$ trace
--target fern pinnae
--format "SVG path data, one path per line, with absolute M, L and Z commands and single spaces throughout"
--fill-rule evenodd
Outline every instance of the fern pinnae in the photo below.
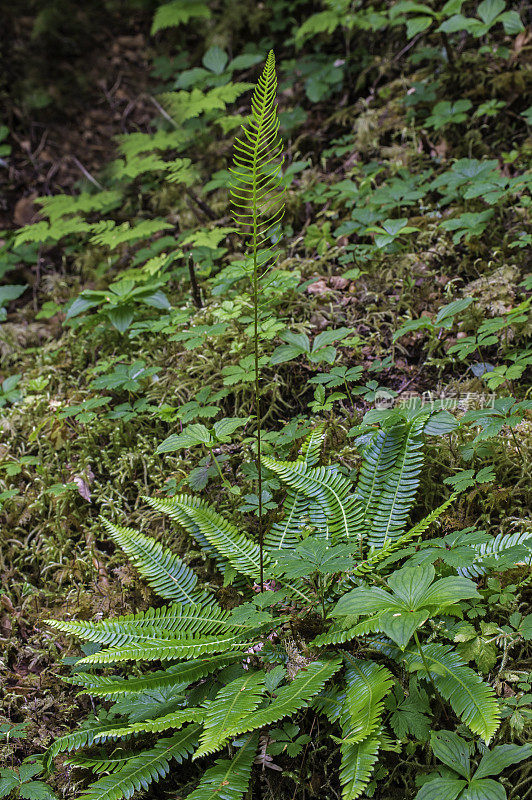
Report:
M 248 639 L 243 640 L 244 633 L 240 632 L 235 634 L 202 637 L 177 640 L 155 639 L 147 643 L 142 642 L 129 644 L 122 647 L 112 647 L 80 659 L 80 664 L 110 664 L 123 661 L 159 661 L 190 658 L 195 658 L 203 654 L 212 653 L 223 653 L 233 649 L 244 648 L 250 644 Z M 251 629 L 248 634 L 254 634 Z
M 270 725 L 289 715 L 307 707 L 314 698 L 340 668 L 342 664 L 340 657 L 334 656 L 312 662 L 299 671 L 291 683 L 277 690 L 276 696 L 269 705 L 242 719 L 236 729 L 231 732 L 235 736 Z
M 343 800 L 356 800 L 364 791 L 371 777 L 380 747 L 380 739 L 378 735 L 372 735 L 357 744 L 346 742 L 341 747 L 340 781 L 343 787 L 342 796 Z
M 239 651 L 214 655 L 210 655 L 171 666 L 166 670 L 159 670 L 140 677 L 120 678 L 108 676 L 94 675 L 87 673 L 78 673 L 64 679 L 69 683 L 84 687 L 77 694 L 89 694 L 93 697 L 113 697 L 159 691 L 168 687 L 174 687 L 175 694 L 209 674 L 230 664 L 243 655 Z
M 253 94 L 247 128 L 242 126 L 242 137 L 235 137 L 231 185 L 230 190 L 232 215 L 249 251 L 252 264 L 251 292 L 253 308 L 253 346 L 255 411 L 256 425 L 258 489 L 258 518 L 260 561 L 260 586 L 264 587 L 264 544 L 262 478 L 262 453 L 261 430 L 262 424 L 259 364 L 259 279 L 278 261 L 279 255 L 273 255 L 271 247 L 266 246 L 267 240 L 280 226 L 284 212 L 284 188 L 280 176 L 283 144 L 278 132 L 279 124 L 275 100 L 277 84 L 274 53 L 270 50 L 264 69 Z
M 69 622 L 53 620 L 46 620 L 49 625 L 84 640 L 112 646 L 120 646 L 132 643 L 150 642 L 155 639 L 176 640 L 193 636 L 219 633 L 223 631 L 230 632 L 240 629 L 227 621 L 228 613 L 223 611 L 216 603 L 212 602 L 205 606 L 196 605 L 188 606 L 179 603 L 158 609 L 151 608 L 147 611 L 98 622 L 82 621 Z
M 235 755 L 230 759 L 218 759 L 215 764 L 204 773 L 198 786 L 191 794 L 187 795 L 186 800 L 240 800 L 247 790 L 249 785 L 253 765 L 259 740 L 259 733 L 254 733 L 247 737 Z
M 258 708 L 265 690 L 265 672 L 258 671 L 239 677 L 220 689 L 215 699 L 209 702 L 206 706 L 204 729 L 200 739 L 200 746 L 193 756 L 193 760 L 221 749 L 237 729 L 242 720 Z
M 168 774 L 172 759 L 180 763 L 188 758 L 196 745 L 199 729 L 197 725 L 191 725 L 166 739 L 160 739 L 152 749 L 138 754 L 131 758 L 127 766 L 115 773 L 102 777 L 81 795 L 80 800 L 118 800 L 130 798 L 137 791 L 141 789 L 146 790 L 152 782 L 158 780 Z
M 154 539 L 130 528 L 116 526 L 105 519 L 101 518 L 106 529 L 113 539 L 131 559 L 133 563 L 156 592 L 164 599 L 176 600 L 185 603 L 195 604 L 207 600 L 206 592 L 196 590 L 198 579 L 194 572 L 177 556 Z

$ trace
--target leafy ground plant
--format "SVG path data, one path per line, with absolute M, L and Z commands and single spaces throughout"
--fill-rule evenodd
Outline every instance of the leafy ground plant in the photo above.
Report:
M 48 751 L 47 762 L 63 751 L 88 748 L 82 758 L 71 762 L 111 773 L 98 778 L 83 795 L 83 800 L 126 797 L 168 773 L 171 761 L 200 760 L 204 774 L 190 798 L 205 798 L 223 775 L 224 796 L 237 799 L 247 790 L 258 746 L 283 719 L 308 730 L 316 714 L 327 720 L 340 752 L 340 780 L 344 800 L 362 796 L 380 755 L 400 747 L 405 729 L 420 744 L 451 715 L 487 746 L 498 730 L 501 714 L 492 688 L 464 661 L 445 633 L 479 595 L 474 582 L 447 569 L 441 578 L 431 563 L 397 566 L 406 545 L 419 540 L 425 530 L 454 502 L 454 495 L 425 519 L 406 529 L 423 464 L 422 438 L 429 414 L 418 414 L 411 419 L 393 417 L 388 426 L 374 431 L 362 445 L 363 461 L 355 485 L 334 466 L 318 466 L 324 430 L 320 425 L 307 439 L 296 461 L 280 461 L 264 456 L 263 461 L 287 489 L 282 516 L 266 533 L 263 566 L 266 591 L 258 592 L 261 572 L 260 545 L 204 502 L 188 494 L 169 499 L 148 499 L 149 504 L 182 526 L 219 569 L 223 584 L 237 586 L 243 602 L 228 612 L 181 558 L 140 532 L 103 521 L 106 529 L 161 598 L 171 604 L 110 621 L 94 622 L 49 620 L 51 626 L 92 643 L 98 649 L 78 662 L 78 672 L 68 679 L 84 693 L 114 703 L 109 710 L 73 733 L 58 739 Z M 94 747 L 120 739 L 137 741 L 143 734 L 164 735 L 148 751 L 127 744 L 116 767 L 109 753 Z M 164 668 L 127 676 L 92 673 L 93 668 L 112 665 L 114 674 L 123 662 L 162 662 Z M 393 707 L 389 700 L 397 689 L 422 700 Z M 462 557 L 463 564 L 472 563 L 472 551 Z M 227 751 L 211 765 L 210 758 Z

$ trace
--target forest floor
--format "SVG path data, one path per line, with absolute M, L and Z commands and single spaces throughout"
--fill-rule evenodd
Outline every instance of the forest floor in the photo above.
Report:
M 409 398 L 446 399 L 458 417 L 507 395 L 516 402 L 529 397 L 530 251 L 512 244 L 528 231 L 526 191 L 502 196 L 493 205 L 483 204 L 486 186 L 465 201 L 447 184 L 453 205 L 438 213 L 446 219 L 495 211 L 479 234 L 470 228 L 453 241 L 456 226 L 443 230 L 430 212 L 436 207 L 435 190 L 427 185 L 459 159 L 492 159 L 499 178 L 511 181 L 528 169 L 532 147 L 531 126 L 515 122 L 528 104 L 518 92 L 530 80 L 531 39 L 522 39 L 506 69 L 487 59 L 477 62 L 475 76 L 465 69 L 454 92 L 479 104 L 496 97 L 512 110 L 505 118 L 478 117 L 466 127 L 424 128 L 407 116 L 404 99 L 433 69 L 400 61 L 400 45 L 355 90 L 352 85 L 314 105 L 305 95 L 303 78 L 291 85 L 288 65 L 280 83 L 280 110 L 305 107 L 301 128 L 287 128 L 288 163 L 295 167 L 287 202 L 288 242 L 279 267 L 297 276 L 286 281 L 291 326 L 313 337 L 329 327 L 351 329 L 351 343 L 335 343 L 346 367 L 362 367 L 361 391 L 317 412 L 329 422 L 328 448 L 348 470 L 359 463 L 348 433 L 378 401 L 382 408 Z M 0 512 L 2 519 L 0 622 L 0 723 L 24 724 L 24 734 L 0 743 L 0 765 L 16 764 L 74 727 L 93 710 L 90 700 L 61 681 L 80 646 L 46 628 L 45 618 L 102 618 L 146 609 L 154 598 L 101 531 L 100 512 L 133 527 L 146 524 L 167 542 L 172 533 L 141 501 L 146 494 L 172 495 L 192 466 L 205 471 L 205 496 L 236 514 L 241 500 L 230 496 L 196 454 L 155 455 L 156 446 L 182 422 L 175 409 L 194 401 L 202 386 L 220 392 L 224 415 L 247 416 L 252 410 L 245 383 L 231 389 L 220 377 L 225 366 L 238 363 L 239 351 L 225 331 L 190 348 L 172 338 L 173 331 L 195 325 L 233 324 L 239 303 L 206 266 L 200 277 L 208 303 L 198 312 L 191 299 L 185 271 L 171 278 L 165 288 L 173 308 L 185 312 L 132 338 L 109 329 L 65 326 L 64 304 L 86 289 L 105 289 L 124 263 L 130 266 L 137 252 L 134 246 L 102 255 L 103 249 L 66 242 L 37 246 L 35 258 L 13 262 L 8 279 L 29 289 L 10 304 L 0 330 L 0 381 L 19 374 L 15 396 L 0 405 Z M 153 58 L 169 59 L 149 38 L 150 15 L 139 14 L 117 33 L 112 20 L 91 36 L 78 58 L 53 59 L 53 72 L 39 91 L 57 92 L 48 105 L 31 110 L 15 89 L 7 104 L 11 151 L 0 174 L 0 226 L 7 242 L 13 231 L 44 219 L 35 198 L 110 186 L 104 168 L 117 156 L 116 135 L 151 132 L 161 108 L 156 95 L 166 80 L 153 73 Z M 417 513 L 420 518 L 442 501 L 443 478 L 494 465 L 488 480 L 469 484 L 454 509 L 442 519 L 439 534 L 475 525 L 492 533 L 530 531 L 532 425 L 526 412 L 506 425 L 511 412 L 499 415 L 498 439 L 475 438 L 479 429 L 460 429 L 429 445 Z M 129 193 L 121 218 L 161 216 L 178 232 L 230 225 L 225 195 L 215 188 L 200 195 L 154 181 Z M 317 387 L 305 383 L 318 367 L 294 362 L 264 372 L 267 421 L 276 429 L 292 424 L 284 446 L 293 456 Z M 154 369 L 131 388 L 104 386 L 106 403 L 80 406 L 102 395 L 93 386 L 124 360 Z M 478 331 L 484 320 L 500 320 L 497 343 L 461 362 L 448 350 Z M 204 151 L 203 183 L 226 164 L 231 144 L 216 131 Z M 380 248 L 362 232 L 369 225 L 383 226 L 396 214 L 415 230 L 391 235 L 392 249 Z M 61 763 L 53 779 L 57 791 L 70 798 L 84 778 Z M 357 195 L 349 183 L 352 176 L 381 195 L 364 201 L 367 217 L 350 215 Z M 211 577 L 200 555 L 179 535 L 171 540 Z M 226 477 L 252 491 L 250 477 L 226 461 Z M 28 31 L 19 20 L 14 35 L 20 59 L 28 47 Z M 488 385 L 477 365 L 486 362 L 499 369 L 501 380 Z M 221 446 L 222 457 L 249 453 L 249 443 Z M 394 338 L 402 323 L 426 316 L 435 326 L 411 326 Z M 437 327 L 439 309 L 472 297 L 476 303 L 454 307 Z M 508 678 L 499 689 L 508 696 L 518 691 Z M 236 248 L 229 232 L 222 257 Z M 57 75 L 69 73 L 73 82 L 56 83 Z M 510 587 L 519 570 L 504 575 Z M 251 528 L 255 519 L 244 511 L 242 517 Z M 503 371 L 523 361 L 523 370 Z M 469 217 L 464 226 L 482 223 Z

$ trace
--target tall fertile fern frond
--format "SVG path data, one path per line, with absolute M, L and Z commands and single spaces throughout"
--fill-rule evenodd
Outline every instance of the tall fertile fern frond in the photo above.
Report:
M 277 83 L 274 52 L 270 51 L 262 74 L 255 89 L 251 104 L 252 112 L 240 136 L 235 138 L 231 185 L 230 189 L 232 214 L 252 254 L 254 266 L 263 269 L 273 256 L 268 241 L 279 226 L 284 212 L 284 189 L 280 173 L 283 161 L 281 157 L 283 145 L 278 132 L 279 124 L 275 100 Z
M 151 783 L 167 775 L 170 770 L 172 761 L 182 762 L 189 757 L 197 742 L 199 727 L 195 725 L 191 725 L 168 738 L 159 740 L 154 747 L 131 758 L 127 765 L 119 771 L 103 777 L 98 780 L 87 790 L 81 795 L 80 800 L 118 800 L 131 797 L 135 791 L 142 789 L 146 790 Z
M 264 544 L 261 445 L 262 416 L 260 392 L 260 368 L 261 364 L 259 339 L 260 301 L 266 287 L 262 279 L 278 260 L 279 254 L 275 255 L 271 242 L 278 240 L 284 209 L 284 186 L 281 179 L 282 157 L 282 141 L 278 133 L 279 127 L 276 104 L 276 90 L 277 84 L 274 52 L 270 51 L 262 74 L 253 93 L 250 116 L 239 137 L 235 137 L 233 165 L 230 169 L 231 175 L 230 193 L 232 215 L 241 233 L 247 251 L 244 272 L 249 275 L 251 283 L 251 300 L 253 311 L 253 373 L 256 432 L 259 559 L 259 584 L 264 587 Z
M 160 597 L 191 604 L 203 603 L 207 598 L 206 593 L 196 589 L 198 580 L 196 575 L 179 557 L 150 537 L 130 528 L 116 526 L 103 518 L 103 524 L 113 539 L 131 559 L 133 563 L 149 584 Z

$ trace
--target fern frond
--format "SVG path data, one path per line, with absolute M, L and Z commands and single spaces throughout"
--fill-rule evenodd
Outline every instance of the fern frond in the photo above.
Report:
M 203 731 L 200 740 L 200 746 L 193 756 L 194 760 L 222 748 L 243 719 L 256 710 L 260 703 L 265 690 L 265 673 L 261 671 L 250 673 L 234 680 L 220 689 L 215 698 L 207 704 Z
M 356 800 L 364 791 L 371 777 L 380 745 L 380 739 L 378 735 L 371 735 L 361 742 L 355 744 L 347 743 L 342 744 L 341 751 L 340 781 L 342 785 L 342 800 Z
M 197 788 L 187 796 L 186 800 L 239 800 L 246 793 L 248 788 L 259 739 L 259 735 L 255 733 L 248 737 L 232 759 L 218 759 L 213 767 L 209 768 L 204 774 Z
M 133 563 L 157 594 L 165 599 L 177 600 L 183 603 L 193 604 L 202 603 L 207 600 L 207 595 L 203 592 L 196 590 L 198 579 L 194 572 L 176 555 L 152 538 L 130 528 L 117 526 L 102 518 L 104 526 L 113 539 L 131 559 Z
M 301 448 L 301 453 L 296 460 L 303 463 L 308 467 L 313 467 L 318 463 L 325 436 L 326 423 L 321 423 L 317 425 L 305 439 Z
M 198 725 L 191 725 L 168 738 L 159 740 L 154 747 L 131 758 L 127 766 L 117 772 L 99 779 L 81 795 L 80 800 L 118 800 L 131 797 L 135 791 L 142 789 L 146 790 L 150 784 L 168 774 L 172 760 L 180 764 L 187 759 L 197 743 Z
M 449 701 L 454 711 L 473 732 L 480 735 L 488 744 L 499 726 L 500 718 L 499 706 L 493 690 L 477 673 L 467 666 L 455 650 L 451 646 L 432 643 L 421 646 L 424 656 L 437 689 L 444 698 Z M 427 675 L 419 653 L 412 651 L 405 654 L 410 671 L 416 670 L 423 678 Z
M 350 572 L 350 576 L 361 576 L 373 571 L 379 564 L 383 564 L 388 558 L 414 539 L 419 536 L 427 530 L 433 522 L 437 520 L 446 509 L 452 505 L 458 495 L 454 492 L 447 500 L 397 539 L 393 540 L 389 539 L 383 547 L 376 551 L 371 553 L 365 560 L 361 562 Z
M 131 759 L 132 754 L 120 748 L 119 755 L 115 755 L 116 751 L 108 757 L 102 758 L 98 758 L 81 755 L 77 755 L 67 759 L 64 763 L 69 766 L 80 768 L 90 769 L 96 774 L 117 772 L 126 766 Z
M 328 681 L 340 668 L 342 663 L 340 657 L 334 657 L 312 662 L 305 668 L 299 671 L 291 683 L 282 687 L 276 691 L 276 696 L 269 705 L 244 718 L 233 732 L 234 736 L 273 724 L 286 716 L 294 714 L 298 711 L 307 707 L 313 698 L 318 694 Z
M 269 552 L 281 549 L 293 549 L 302 538 L 307 526 L 311 526 L 317 536 L 327 537 L 327 525 L 322 506 L 296 490 L 289 488 L 283 506 L 283 515 L 281 519 L 273 523 L 264 538 L 265 549 Z
M 461 575 L 472 578 L 485 574 L 486 570 L 482 563 L 484 558 L 502 555 L 510 548 L 525 544 L 531 551 L 530 557 L 525 559 L 525 563 L 532 564 L 532 532 L 528 531 L 524 531 L 511 534 L 499 534 L 490 541 L 473 546 L 476 552 L 475 555 L 474 563 L 464 568 L 459 568 L 458 571 Z
M 377 434 L 373 443 L 365 450 L 356 493 L 362 504 L 367 540 L 380 549 L 390 539 L 395 540 L 401 535 L 419 484 L 419 474 L 423 463 L 422 444 L 422 433 L 427 417 L 424 415 L 407 424 L 401 423 Z
M 181 0 L 173 0 L 170 2 L 159 6 L 155 12 L 152 24 L 151 31 L 152 36 L 160 30 L 188 23 L 190 19 L 199 18 L 209 19 L 211 16 L 211 12 L 207 4 L 201 0 L 189 0 L 185 3 Z
M 84 747 L 89 747 L 96 743 L 100 743 L 117 738 L 122 738 L 117 732 L 123 727 L 123 722 L 97 722 L 86 726 L 77 731 L 58 738 L 48 749 L 45 753 L 44 759 L 46 764 L 49 764 L 54 757 L 61 752 L 69 752 Z
M 343 738 L 351 744 L 356 744 L 361 742 L 380 728 L 381 718 L 384 708 L 384 699 L 389 692 L 394 682 L 393 676 L 387 668 L 371 661 L 357 659 L 345 653 L 345 659 L 347 664 L 346 675 L 346 682 L 347 688 L 344 709 L 341 719 Z
M 214 671 L 223 668 L 242 656 L 241 652 L 235 652 L 201 658 L 171 666 L 166 670 L 158 670 L 142 677 L 120 678 L 108 676 L 93 675 L 89 673 L 78 673 L 63 680 L 69 683 L 84 687 L 77 695 L 88 694 L 94 697 L 109 697 L 159 691 L 168 687 L 174 687 L 175 694 Z
M 278 461 L 265 455 L 262 459 L 263 464 L 272 471 L 285 483 L 290 487 L 316 502 L 321 510 L 327 526 L 327 536 L 334 540 L 353 541 L 359 538 L 362 527 L 362 511 L 359 503 L 352 491 L 352 486 L 350 481 L 339 473 L 335 467 L 315 467 L 310 469 L 302 462 L 286 462 Z
M 48 619 L 48 624 L 55 628 L 85 640 L 112 646 L 119 646 L 133 642 L 139 643 L 143 641 L 149 642 L 155 639 L 175 639 L 188 638 L 194 635 L 234 631 L 235 629 L 227 620 L 228 613 L 212 602 L 205 606 L 198 605 L 184 606 L 180 603 L 158 609 L 151 608 L 144 612 L 119 617 L 115 619 L 96 622 L 84 621 L 67 622 Z
M 357 627 L 342 627 L 334 625 L 330 630 L 314 638 L 309 644 L 310 647 L 317 648 L 332 644 L 343 644 L 353 639 L 358 635 L 358 631 Z
M 115 190 L 108 190 L 91 194 L 84 192 L 76 196 L 61 194 L 36 198 L 35 202 L 41 205 L 43 212 L 49 219 L 52 225 L 62 217 L 80 213 L 89 213 L 93 211 L 106 212 L 118 206 L 122 200 L 122 192 Z
M 202 501 L 183 494 L 172 499 L 171 506 L 167 504 L 167 513 L 181 523 L 194 537 L 198 536 L 192 532 L 196 529 L 217 552 L 221 554 L 232 566 L 235 570 L 245 576 L 256 579 L 260 579 L 260 553 L 258 545 L 239 532 L 236 527 Z M 156 507 L 155 503 L 151 504 Z
M 206 713 L 204 708 L 192 708 L 176 711 L 159 717 L 129 724 L 117 729 L 114 733 L 113 738 L 121 738 L 146 733 L 159 733 L 171 729 L 179 729 L 188 723 L 203 723 Z
M 89 240 L 93 243 L 101 246 L 105 246 L 112 250 L 127 242 L 131 242 L 143 240 L 152 237 L 155 233 L 172 228 L 172 225 L 162 218 L 160 219 L 147 219 L 136 222 L 133 226 L 128 221 L 118 225 L 112 220 L 103 220 L 92 226 L 92 234 Z
M 311 525 L 315 530 L 317 535 L 327 536 L 327 528 L 320 505 L 297 490 L 289 488 L 283 506 L 283 517 L 274 523 L 264 537 L 264 544 L 267 551 L 293 548 L 301 538 L 306 524 Z M 310 469 L 317 463 L 325 435 L 325 424 L 321 423 L 306 438 L 301 449 L 301 453 L 296 460 L 296 463 L 301 463 Z
M 205 653 L 223 653 L 230 650 L 244 648 L 249 646 L 249 639 L 243 640 L 241 632 L 236 634 L 201 637 L 197 639 L 165 640 L 154 639 L 149 643 L 130 644 L 123 647 L 111 648 L 95 653 L 80 660 L 78 664 L 107 664 L 131 660 L 140 661 L 167 660 L 195 658 Z M 250 630 L 250 636 L 254 633 Z
M 248 127 L 243 127 L 241 137 L 235 137 L 233 167 L 229 168 L 232 175 L 230 190 L 232 215 L 244 238 L 252 248 L 262 267 L 271 259 L 271 252 L 267 243 L 279 227 L 284 213 L 284 187 L 280 173 L 283 161 L 282 156 L 283 144 L 278 132 L 279 124 L 275 100 L 277 83 L 274 52 L 270 51 L 263 71 L 254 90 Z M 257 253 L 264 248 L 259 258 Z
M 198 526 L 181 507 L 179 501 L 180 497 L 176 498 L 167 498 L 163 499 L 146 497 L 142 498 L 154 509 L 169 516 L 174 521 L 183 527 L 189 535 L 191 535 L 206 556 L 213 559 L 220 571 L 224 573 L 229 563 L 205 537 Z M 199 507 L 208 506 L 204 501 L 197 497 L 186 495 L 188 502 L 191 506 Z M 178 500 L 177 504 L 174 500 Z

